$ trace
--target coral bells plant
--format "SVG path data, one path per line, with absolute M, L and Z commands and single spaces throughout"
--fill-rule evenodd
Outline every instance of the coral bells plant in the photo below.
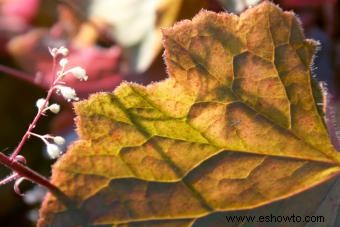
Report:
M 41 116 L 45 115 L 49 112 L 56 114 L 60 111 L 60 105 L 55 103 L 49 104 L 50 99 L 53 93 L 60 95 L 68 101 L 78 101 L 79 99 L 76 94 L 76 91 L 65 83 L 64 78 L 68 76 L 73 76 L 82 81 L 86 81 L 88 77 L 85 70 L 79 66 L 67 69 L 68 61 L 66 57 L 69 53 L 68 49 L 64 47 L 56 48 L 49 49 L 53 59 L 53 65 L 52 72 L 54 77 L 49 89 L 45 98 L 40 98 L 36 101 L 37 113 L 15 150 L 9 157 L 0 152 L 0 163 L 11 169 L 13 172 L 11 175 L 0 181 L 0 185 L 6 184 L 15 180 L 14 189 L 16 193 L 21 194 L 19 187 L 20 183 L 24 180 L 29 180 L 47 187 L 50 191 L 59 197 L 66 198 L 59 190 L 46 179 L 26 166 L 27 162 L 25 157 L 20 154 L 26 141 L 32 137 L 36 137 L 40 139 L 45 143 L 48 156 L 52 159 L 58 158 L 62 153 L 60 146 L 65 143 L 65 139 L 60 136 L 53 136 L 49 134 L 41 135 L 33 132 L 34 129 Z
M 227 218 L 251 215 L 258 217 L 264 214 L 277 215 L 324 216 L 326 221 L 318 226 L 340 226 L 337 220 L 339 202 L 340 176 L 340 155 L 331 142 L 323 116 L 322 108 L 325 104 L 316 82 L 312 78 L 310 68 L 317 43 L 304 37 L 300 23 L 292 12 L 285 12 L 267 0 L 239 15 L 202 11 L 191 20 L 186 20 L 163 30 L 164 58 L 170 78 L 145 86 L 134 83 L 124 82 L 111 93 L 93 94 L 89 99 L 76 103 L 77 129 L 80 138 L 52 168 L 51 181 L 77 204 L 76 210 L 63 206 L 57 198 L 49 193 L 45 196 L 39 212 L 38 227 L 59 226 L 231 226 Z M 261 226 L 246 221 L 247 226 Z M 302 222 L 299 226 L 307 225 Z

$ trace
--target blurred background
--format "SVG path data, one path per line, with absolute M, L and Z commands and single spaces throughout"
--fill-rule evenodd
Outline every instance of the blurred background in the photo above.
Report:
M 146 84 L 166 78 L 166 70 L 162 57 L 161 28 L 171 26 L 177 21 L 187 18 L 191 18 L 203 8 L 217 12 L 226 11 L 238 14 L 250 6 L 258 4 L 261 0 L 96 0 L 0 0 L 0 150 L 7 154 L 11 153 L 23 135 L 36 112 L 35 101 L 44 96 L 51 80 L 52 59 L 47 48 L 65 46 L 70 50 L 68 67 L 81 66 L 87 70 L 90 79 L 85 83 L 70 79 L 66 83 L 76 89 L 79 96 L 84 99 L 93 92 L 111 91 L 123 80 Z M 273 1 L 285 10 L 292 10 L 299 15 L 307 37 L 315 39 L 322 43 L 314 61 L 313 74 L 318 80 L 326 83 L 336 113 L 340 105 L 340 2 L 336 0 L 279 0 Z M 0 186 L 0 227 L 16 227 L 35 226 L 40 202 L 45 192 L 42 188 L 26 182 L 21 187 L 25 194 L 24 198 L 14 193 L 13 184 Z M 57 115 L 43 117 L 34 132 L 44 134 L 49 133 L 66 137 L 68 143 L 77 138 L 74 128 L 74 116 L 72 105 L 57 97 L 52 98 L 62 105 L 62 111 Z M 43 143 L 33 138 L 24 146 L 23 153 L 28 161 L 28 166 L 46 176 L 50 176 L 50 167 L 53 162 L 47 158 L 43 150 Z M 0 165 L 0 177 L 2 178 L 10 174 L 9 170 Z

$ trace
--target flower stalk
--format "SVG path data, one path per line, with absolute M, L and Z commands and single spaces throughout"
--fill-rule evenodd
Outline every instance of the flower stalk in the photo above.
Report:
M 45 101 L 42 106 L 38 111 L 32 122 L 29 126 L 26 132 L 22 138 L 19 144 L 11 155 L 10 158 L 12 160 L 19 154 L 30 135 L 32 131 L 35 127 L 38 121 L 45 111 L 45 109 L 47 106 L 47 104 L 53 93 L 54 88 L 53 87 L 48 90 L 48 92 Z
M 12 160 L 12 159 L 1 152 L 0 153 L 0 163 L 12 170 L 19 175 L 33 182 L 41 185 L 45 187 L 54 195 L 59 199 L 67 206 L 71 206 L 73 202 L 61 191 L 46 178 L 24 165 L 17 161 Z
M 27 129 L 27 130 L 21 139 L 18 145 L 10 156 L 8 156 L 0 152 L 0 163 L 13 171 L 11 175 L 0 181 L 0 185 L 6 184 L 12 181 L 15 181 L 14 188 L 15 192 L 21 195 L 19 187 L 20 183 L 25 180 L 28 180 L 41 185 L 45 187 L 67 206 L 71 206 L 72 202 L 69 198 L 46 178 L 26 166 L 26 160 L 24 156 L 19 155 L 26 141 L 32 136 L 38 137 L 45 143 L 49 157 L 54 159 L 59 157 L 63 153 L 59 147 L 65 143 L 65 139 L 60 136 L 53 136 L 48 134 L 44 135 L 40 135 L 33 132 L 33 130 L 39 120 L 46 112 L 48 110 L 56 114 L 60 111 L 60 106 L 56 103 L 49 105 L 49 102 L 54 92 L 63 96 L 68 101 L 79 100 L 74 89 L 65 85 L 63 78 L 70 74 L 80 80 L 87 80 L 88 77 L 85 70 L 79 66 L 66 70 L 65 69 L 68 63 L 66 57 L 69 51 L 64 47 L 57 48 L 49 49 L 50 53 L 53 58 L 53 64 L 52 68 L 53 80 L 45 98 L 38 99 L 36 103 L 38 110 L 33 120 Z M 0 65 L 0 71 L 4 71 L 8 73 L 14 72 L 16 77 L 25 77 L 15 71 Z M 56 72 L 57 65 L 57 61 L 59 61 L 60 71 Z

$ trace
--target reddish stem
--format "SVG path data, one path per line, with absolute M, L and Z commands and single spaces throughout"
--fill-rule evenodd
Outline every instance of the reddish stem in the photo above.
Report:
M 21 177 L 16 173 L 12 173 L 12 174 L 5 178 L 0 181 L 0 185 L 4 185 L 10 182 L 15 180 L 19 177 Z
M 29 126 L 26 132 L 22 138 L 19 144 L 14 151 L 9 157 L 4 154 L 0 152 L 0 163 L 13 171 L 18 176 L 14 175 L 1 182 L 3 183 L 18 177 L 22 177 L 27 179 L 33 182 L 41 185 L 45 187 L 55 196 L 67 207 L 73 207 L 74 202 L 70 199 L 61 191 L 47 179 L 23 164 L 18 161 L 20 156 L 18 156 L 28 138 L 35 127 L 38 121 L 45 111 L 46 108 L 55 88 L 55 86 L 59 81 L 60 78 L 55 79 L 56 77 L 56 58 L 54 55 L 53 60 L 53 65 L 52 72 L 54 76 L 54 79 L 48 91 L 45 101 L 38 111 L 32 122 Z M 2 65 L 0 65 L 0 71 L 7 73 L 13 76 L 31 83 L 32 84 L 36 84 L 34 80 L 29 75 Z
M 24 177 L 35 183 L 39 184 L 45 187 L 54 195 L 61 201 L 62 201 L 64 205 L 68 207 L 72 206 L 73 202 L 61 191 L 47 179 L 31 169 L 24 165 L 16 161 L 13 161 L 11 158 L 0 152 L 0 163 L 17 173 L 22 177 Z
M 49 90 L 44 103 L 42 107 L 39 110 L 37 114 L 32 122 L 29 126 L 26 132 L 22 138 L 19 144 L 13 153 L 11 154 L 10 159 L 13 160 L 20 152 L 23 146 L 29 137 L 31 132 L 34 128 L 35 127 L 37 122 L 43 114 L 48 102 L 51 97 L 53 93 L 54 87 L 51 87 Z
M 50 98 L 53 92 L 53 87 L 51 87 L 48 92 L 45 102 L 43 106 L 38 112 L 33 121 L 29 126 L 29 127 L 25 134 L 22 138 L 19 144 L 15 150 L 10 157 L 12 161 L 20 152 L 23 146 L 27 140 L 29 136 L 31 131 L 35 126 L 37 122 L 40 118 L 43 113 Z M 37 85 L 34 80 L 33 77 L 28 74 L 25 73 L 11 68 L 0 64 L 0 71 L 8 74 L 15 77 L 30 83 L 31 84 Z M 55 62 L 55 58 L 53 58 L 53 71 L 55 71 L 55 67 L 56 63 Z
M 54 76 L 54 78 L 50 88 L 45 99 L 45 101 L 41 108 L 39 110 L 37 114 L 30 125 L 29 126 L 26 132 L 22 138 L 19 144 L 12 154 L 11 153 L 10 159 L 13 160 L 19 154 L 22 149 L 23 146 L 29 137 L 31 132 L 34 128 L 35 127 L 37 122 L 40 118 L 44 112 L 45 109 L 53 93 L 54 89 L 54 85 L 57 81 L 56 79 L 55 81 L 56 67 L 56 57 L 53 57 L 52 73 Z

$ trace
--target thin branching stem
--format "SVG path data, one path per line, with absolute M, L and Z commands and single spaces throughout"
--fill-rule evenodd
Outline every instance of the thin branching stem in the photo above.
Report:
M 28 167 L 18 162 L 11 159 L 11 158 L 0 152 L 0 163 L 17 173 L 20 177 L 24 177 L 29 180 L 33 182 L 41 185 L 47 188 L 50 192 L 64 203 L 64 205 L 69 206 L 67 207 L 72 206 L 73 202 L 61 191 L 47 179 Z
M 87 80 L 86 70 L 78 66 L 70 69 L 64 73 L 65 67 L 68 62 L 66 58 L 62 58 L 68 54 L 68 49 L 64 47 L 59 48 L 50 49 L 50 52 L 53 57 L 53 63 L 52 70 L 53 80 L 52 80 L 45 99 L 38 99 L 36 103 L 38 110 L 33 120 L 17 146 L 11 155 L 8 156 L 0 152 L 0 163 L 13 171 L 13 174 L 0 181 L 0 185 L 5 184 L 11 181 L 15 180 L 14 189 L 19 195 L 20 193 L 19 184 L 26 179 L 45 187 L 55 196 L 67 206 L 75 208 L 74 203 L 59 189 L 46 178 L 26 166 L 26 160 L 24 156 L 19 155 L 24 145 L 31 135 L 39 137 L 43 140 L 47 147 L 47 152 L 51 158 L 56 158 L 60 156 L 61 152 L 58 146 L 66 141 L 61 137 L 53 137 L 48 135 L 42 136 L 32 132 L 41 116 L 48 110 L 54 113 L 58 113 L 60 109 L 59 104 L 53 104 L 48 106 L 54 91 L 60 94 L 67 100 L 79 100 L 73 88 L 61 85 L 65 83 L 62 80 L 66 74 L 71 74 L 80 80 Z M 22 79 L 35 84 L 34 79 L 27 79 L 32 77 L 25 75 L 16 70 L 0 65 L 0 71 L 13 75 L 18 78 Z M 58 60 L 61 67 L 61 71 L 57 72 L 57 62 Z M 53 139 L 54 143 L 49 143 L 46 138 Z
M 10 182 L 15 180 L 19 177 L 21 177 L 16 173 L 12 173 L 12 174 L 8 176 L 0 181 L 0 185 L 4 185 Z
M 43 114 L 45 110 L 52 95 L 55 88 L 54 85 L 57 81 L 59 79 L 55 80 L 55 75 L 54 77 L 50 89 L 49 89 L 44 103 L 34 118 L 32 122 L 29 126 L 26 132 L 22 138 L 19 144 L 11 155 L 10 158 L 12 160 L 19 154 L 22 149 L 23 146 L 29 137 L 31 133 L 31 131 L 35 128 L 36 124 L 40 118 Z M 52 75 L 53 74 L 54 76 L 56 73 L 56 57 L 53 57 Z
M 40 118 L 43 114 L 48 103 L 48 102 L 52 95 L 54 90 L 54 87 L 53 87 L 49 89 L 49 90 L 44 103 L 42 107 L 40 108 L 38 112 L 34 118 L 32 122 L 29 126 L 26 132 L 22 138 L 19 144 L 11 155 L 10 158 L 12 160 L 19 154 L 22 149 L 23 146 L 29 137 L 31 133 L 31 131 L 35 128 L 36 124 Z

